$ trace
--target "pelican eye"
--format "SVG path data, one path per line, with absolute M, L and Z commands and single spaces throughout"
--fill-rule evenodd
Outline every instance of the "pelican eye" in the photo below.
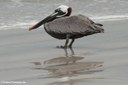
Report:
M 56 8 L 55 12 L 59 12 L 57 13 L 60 15 L 66 14 L 66 12 L 64 12 L 61 10 L 59 9 L 61 8 L 57 9 Z

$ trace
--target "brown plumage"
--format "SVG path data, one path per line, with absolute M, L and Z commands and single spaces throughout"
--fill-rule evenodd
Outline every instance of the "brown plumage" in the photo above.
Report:
M 59 18 L 45 24 L 44 27 L 47 33 L 49 34 L 53 37 L 59 39 L 66 39 L 66 35 L 68 34 L 71 36 L 69 37 L 70 39 L 74 38 L 76 38 L 74 39 L 89 35 L 93 35 L 92 34 L 104 32 L 103 27 L 98 24 L 95 23 L 87 17 L 82 15 L 78 15 L 76 16 L 72 16 Z
M 44 19 L 35 25 L 28 29 L 30 30 L 35 29 L 42 25 L 43 23 L 44 25 L 45 31 L 50 35 L 55 38 L 60 39 L 66 39 L 65 45 L 60 47 L 68 48 L 66 47 L 72 47 L 72 45 L 75 39 L 90 35 L 98 33 L 103 33 L 104 31 L 105 30 L 101 27 L 103 26 L 102 24 L 93 22 L 92 20 L 87 17 L 83 15 L 79 15 L 71 16 L 70 15 L 72 11 L 71 7 L 65 6 L 66 5 L 62 5 L 60 6 L 56 9 L 54 13 Z M 71 43 L 68 46 L 69 39 L 72 39 Z

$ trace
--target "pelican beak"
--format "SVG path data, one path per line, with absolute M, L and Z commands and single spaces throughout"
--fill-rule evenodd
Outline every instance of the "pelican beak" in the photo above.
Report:
M 30 31 L 37 28 L 46 23 L 55 19 L 58 14 L 58 12 L 55 12 L 53 13 L 44 19 L 39 22 L 33 26 L 29 28 L 29 32 Z

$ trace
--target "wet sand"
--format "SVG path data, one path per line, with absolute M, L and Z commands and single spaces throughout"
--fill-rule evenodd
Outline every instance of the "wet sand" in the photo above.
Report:
M 91 85 L 122 85 L 127 85 L 128 83 L 128 49 L 128 23 L 127 25 L 128 20 L 121 20 L 119 21 L 114 21 L 102 22 L 104 25 L 105 33 L 97 34 L 79 39 L 74 43 L 73 48 L 74 53 L 69 49 L 65 50 L 56 48 L 57 45 L 63 45 L 65 41 L 56 40 L 50 36 L 42 29 L 35 30 L 30 32 L 26 29 L 2 30 L 0 32 L 0 83 L 4 85 L 3 81 L 22 81 L 27 82 L 21 85 L 86 85 L 84 84 Z M 10 84 L 6 84 L 9 85 L 15 85 L 12 83 Z

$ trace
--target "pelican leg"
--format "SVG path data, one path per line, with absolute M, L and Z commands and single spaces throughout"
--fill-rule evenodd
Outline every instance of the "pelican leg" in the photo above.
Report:
M 57 46 L 57 48 L 68 48 L 68 44 L 70 35 L 68 33 L 66 36 L 66 41 L 64 46 Z
M 74 37 L 69 45 L 70 49 L 71 48 L 73 43 L 74 43 L 75 40 Z
M 70 47 L 71 52 L 71 56 L 75 55 L 75 53 L 72 47 Z
M 65 48 L 67 48 L 68 47 L 69 37 L 71 35 L 67 34 L 66 37 L 66 41 L 64 47 Z

